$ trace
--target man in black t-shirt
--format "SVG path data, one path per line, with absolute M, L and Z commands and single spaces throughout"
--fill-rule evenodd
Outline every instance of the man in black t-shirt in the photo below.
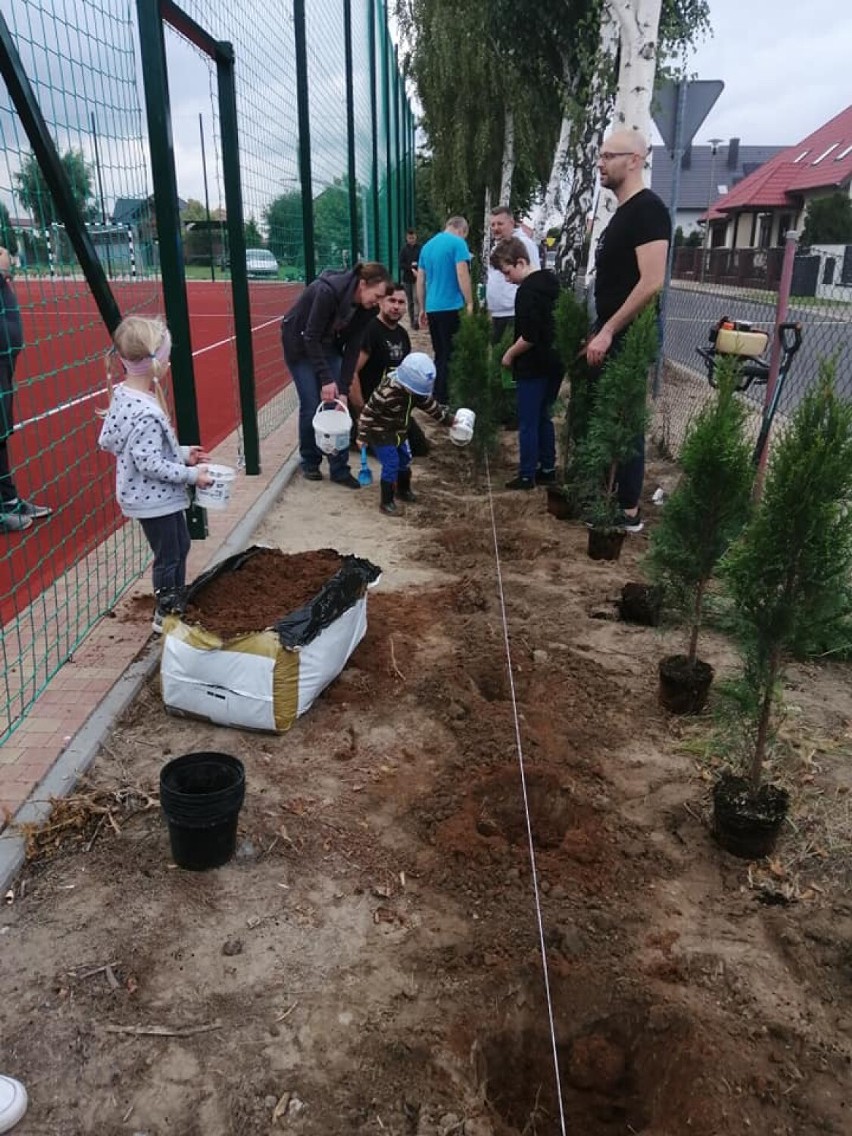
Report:
M 595 263 L 595 285 L 596 323 L 586 347 L 587 362 L 594 368 L 601 368 L 607 357 L 618 351 L 629 324 L 650 304 L 654 303 L 663 286 L 671 232 L 669 213 L 661 199 L 644 185 L 643 170 L 648 148 L 645 138 L 636 131 L 617 130 L 604 140 L 598 163 L 601 185 L 615 194 L 619 206 L 598 242 Z M 618 469 L 618 490 L 624 529 L 630 532 L 642 531 L 639 503 L 644 475 L 644 438 L 637 439 L 638 455 Z
M 395 368 L 411 351 L 411 344 L 408 332 L 399 324 L 408 309 L 405 291 L 401 283 L 395 283 L 390 293 L 379 301 L 379 312 L 365 330 L 355 376 L 350 392 L 350 408 L 357 428 L 357 418 L 361 410 L 388 370 Z M 423 456 L 428 450 L 428 443 L 419 425 L 412 420 L 408 438 L 414 456 Z

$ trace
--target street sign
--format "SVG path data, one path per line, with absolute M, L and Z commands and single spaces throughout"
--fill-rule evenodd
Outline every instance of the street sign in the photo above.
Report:
M 686 82 L 686 96 L 682 122 L 678 131 L 678 99 L 680 82 L 667 80 L 655 88 L 652 106 L 652 117 L 667 149 L 673 154 L 679 143 L 682 151 L 687 148 L 722 92 L 725 83 L 720 80 L 699 80 Z

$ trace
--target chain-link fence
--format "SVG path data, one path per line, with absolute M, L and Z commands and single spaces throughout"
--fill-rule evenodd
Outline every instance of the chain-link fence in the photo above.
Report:
M 713 355 L 711 338 L 722 320 L 768 334 L 766 349 L 746 366 L 755 376 L 742 396 L 755 409 L 752 418 L 755 441 L 759 434 L 767 404 L 775 403 L 770 442 L 818 375 L 822 360 L 835 361 L 837 390 L 852 399 L 852 246 L 797 247 L 794 240 L 789 250 L 787 278 L 783 273 L 785 248 L 711 249 L 682 247 L 675 250 L 672 279 L 665 306 L 663 361 L 655 404 L 655 435 L 666 451 L 677 457 L 691 416 L 711 394 L 709 375 Z M 777 332 L 780 294 L 782 322 L 801 325 L 801 347 L 793 351 L 794 337 L 791 332 L 784 345 Z M 774 343 L 777 356 L 777 387 L 768 367 Z
M 184 339 L 201 440 L 210 448 L 235 433 L 249 446 L 245 405 L 256 406 L 254 433 L 262 439 L 282 423 L 293 404 L 280 344 L 280 322 L 306 280 L 323 269 L 349 267 L 359 259 L 383 259 L 392 269 L 413 209 L 412 119 L 381 0 L 186 0 L 181 7 L 168 0 L 0 0 L 0 242 L 17 256 L 14 279 L 0 306 L 0 368 L 10 377 L 14 356 L 5 331 L 20 308 L 24 347 L 14 358 L 14 433 L 7 444 L 12 478 L 20 498 L 47 505 L 53 513 L 21 527 L 0 519 L 0 579 L 5 697 L 0 696 L 0 740 L 6 737 L 78 643 L 145 567 L 149 552 L 137 526 L 125 524 L 115 504 L 113 462 L 96 450 L 96 408 L 105 403 L 103 354 L 110 341 L 104 313 L 167 313 L 179 352 Z M 252 398 L 246 401 L 239 346 L 239 276 L 248 277 L 246 330 L 250 336 Z M 242 211 L 237 230 L 245 271 L 234 263 L 233 185 L 227 180 L 236 136 Z M 32 139 L 40 116 L 46 144 L 55 152 L 69 200 L 57 200 L 43 153 Z M 157 174 L 163 155 L 154 131 L 158 115 L 164 119 L 177 193 Z M 222 102 L 222 76 L 230 58 L 235 94 L 235 123 Z M 162 47 L 167 81 L 160 89 L 143 61 Z M 177 288 L 184 296 L 186 323 L 175 323 L 169 306 Z M 164 205 L 174 209 L 178 251 L 163 229 Z M 95 268 L 79 258 L 80 241 L 88 244 Z M 99 273 L 105 286 L 95 295 L 91 278 Z

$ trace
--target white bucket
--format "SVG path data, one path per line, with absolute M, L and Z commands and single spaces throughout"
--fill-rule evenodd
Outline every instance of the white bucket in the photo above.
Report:
M 349 446 L 352 421 L 345 404 L 337 399 L 334 403 L 321 403 L 314 416 L 313 424 L 317 446 L 323 454 L 329 455 L 346 451 Z
M 212 510 L 225 510 L 230 502 L 231 488 L 236 476 L 235 470 L 224 465 L 210 464 L 206 467 L 213 480 L 207 487 L 196 486 L 196 503 L 204 508 Z
M 454 422 L 450 430 L 450 438 L 452 442 L 459 446 L 467 445 L 471 440 L 473 436 L 475 421 L 475 412 L 469 409 L 461 408 L 456 413 Z

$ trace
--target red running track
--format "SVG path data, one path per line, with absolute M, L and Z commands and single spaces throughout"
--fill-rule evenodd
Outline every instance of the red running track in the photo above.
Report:
M 52 505 L 54 514 L 20 533 L 0 533 L 0 619 L 4 626 L 74 564 L 101 543 L 123 521 L 114 499 L 114 459 L 96 448 L 100 422 L 94 411 L 106 406 L 104 357 L 110 341 L 89 291 L 81 281 L 18 280 L 15 285 L 23 316 L 25 345 L 16 367 L 15 419 L 18 425 L 9 447 L 17 488 L 22 496 Z M 193 281 L 187 285 L 201 442 L 211 450 L 240 424 L 239 394 L 229 283 Z M 289 382 L 280 344 L 280 320 L 298 296 L 302 285 L 253 281 L 250 292 L 257 407 L 263 406 Z M 113 290 L 122 313 L 155 315 L 163 312 L 159 281 L 114 282 Z

